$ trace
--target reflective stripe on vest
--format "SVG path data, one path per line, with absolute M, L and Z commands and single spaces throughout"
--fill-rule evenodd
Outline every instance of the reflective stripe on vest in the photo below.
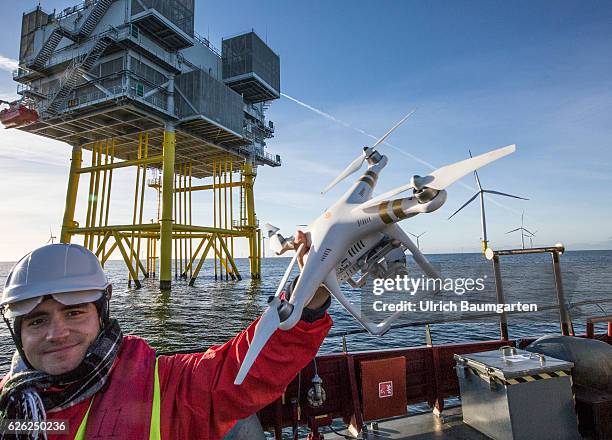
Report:
M 151 415 L 150 429 L 149 440 L 161 440 L 160 425 L 160 388 L 158 372 L 158 358 L 156 358 L 154 378 L 154 391 Z M 74 440 L 85 440 L 85 436 L 88 417 L 93 404 L 94 398 L 92 397 L 90 404 L 79 427 L 75 436 Z

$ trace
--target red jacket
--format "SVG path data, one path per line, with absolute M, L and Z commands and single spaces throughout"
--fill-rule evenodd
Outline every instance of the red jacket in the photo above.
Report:
M 221 439 L 238 420 L 247 417 L 280 397 L 287 385 L 316 354 L 332 323 L 331 318 L 326 315 L 313 323 L 301 321 L 290 331 L 277 330 L 263 349 L 242 385 L 236 386 L 233 382 L 249 346 L 257 321 L 224 345 L 212 347 L 204 353 L 182 355 L 160 356 L 158 366 L 161 396 L 161 439 Z M 107 386 L 97 393 L 87 423 L 86 439 L 127 439 L 131 440 L 148 439 L 152 405 L 155 352 L 143 339 L 133 336 L 126 336 L 111 371 Z M 68 419 L 69 437 L 49 435 L 50 439 L 66 440 L 74 437 L 89 405 L 88 400 L 60 412 L 48 413 L 47 419 Z

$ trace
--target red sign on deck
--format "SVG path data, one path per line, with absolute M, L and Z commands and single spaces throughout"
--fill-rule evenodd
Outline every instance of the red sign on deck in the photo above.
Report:
M 387 381 L 385 382 L 380 382 L 379 385 L 379 398 L 383 398 L 392 397 L 393 395 L 393 382 L 391 381 Z
M 407 413 L 406 380 L 406 359 L 403 355 L 398 357 L 379 359 L 365 360 L 358 363 L 361 370 L 361 382 L 363 414 L 363 420 L 368 421 L 381 419 L 403 415 Z

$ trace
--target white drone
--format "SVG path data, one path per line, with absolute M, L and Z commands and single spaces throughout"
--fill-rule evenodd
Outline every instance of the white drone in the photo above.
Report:
M 430 278 L 441 278 L 435 269 L 397 223 L 420 213 L 432 212 L 440 208 L 447 199 L 446 188 L 464 176 L 487 164 L 515 151 L 516 146 L 512 145 L 440 168 L 425 177 L 414 175 L 409 183 L 372 198 L 372 193 L 380 173 L 388 162 L 387 156 L 380 154 L 375 148 L 410 116 L 412 112 L 407 115 L 370 147 L 364 147 L 362 154 L 358 157 L 324 189 L 323 194 L 350 175 L 359 170 L 364 162 L 368 163 L 368 169 L 335 204 L 304 229 L 311 244 L 301 274 L 289 300 L 281 299 L 280 294 L 286 283 L 303 245 L 297 251 L 286 270 L 276 292 L 257 325 L 254 337 L 236 378 L 234 384 L 241 384 L 264 345 L 277 329 L 288 330 L 294 327 L 300 319 L 304 308 L 311 300 L 319 286 L 323 283 L 340 303 L 371 335 L 383 335 L 390 327 L 391 323 L 404 312 L 399 311 L 377 324 L 361 315 L 359 308 L 350 302 L 340 290 L 340 282 L 346 282 L 357 288 L 365 284 L 367 277 L 400 272 L 406 268 L 405 249 L 409 250 L 415 261 Z M 272 250 L 278 255 L 294 249 L 293 238 L 284 239 L 276 227 L 266 225 L 267 233 Z M 410 197 L 394 198 L 399 194 L 409 190 L 414 190 Z M 357 274 L 359 279 L 352 278 Z

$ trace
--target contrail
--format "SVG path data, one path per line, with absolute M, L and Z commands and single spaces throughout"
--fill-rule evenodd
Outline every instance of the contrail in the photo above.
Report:
M 315 113 L 339 124 L 347 128 L 349 128 L 373 139 L 378 140 L 378 137 L 360 128 L 355 127 L 348 123 L 337 118 L 332 115 L 303 102 L 282 92 L 280 96 L 282 96 Z M 395 150 L 432 170 L 436 170 L 438 167 L 425 160 L 418 157 L 384 140 L 383 144 L 387 145 Z M 518 215 L 520 212 L 503 204 L 492 198 L 487 199 L 494 204 Z M 474 187 L 469 185 L 459 180 L 458 184 L 473 192 L 478 190 Z
M 356 131 L 378 141 L 378 137 L 350 124 L 335 117 L 325 112 L 303 102 L 284 93 L 281 93 L 282 96 L 318 114 L 330 120 L 338 123 L 346 127 Z M 426 166 L 432 171 L 439 168 L 431 163 L 404 150 L 386 141 L 382 143 L 387 145 L 405 156 L 407 156 L 419 163 Z M 493 199 L 489 199 L 493 204 L 499 206 L 517 214 L 521 213 Z M 459 181 L 458 184 L 471 191 L 477 191 L 477 189 L 463 182 Z
M 321 110 L 315 108 L 297 99 L 282 93 L 281 94 L 282 96 L 314 112 L 328 119 L 338 123 L 344 126 L 360 133 L 375 140 L 379 140 L 379 137 L 367 132 L 361 128 L 355 127 L 350 124 L 335 117 Z M 392 148 L 418 162 L 428 167 L 432 170 L 436 170 L 436 167 L 430 163 L 409 153 L 394 145 L 386 141 L 382 142 L 382 143 Z

